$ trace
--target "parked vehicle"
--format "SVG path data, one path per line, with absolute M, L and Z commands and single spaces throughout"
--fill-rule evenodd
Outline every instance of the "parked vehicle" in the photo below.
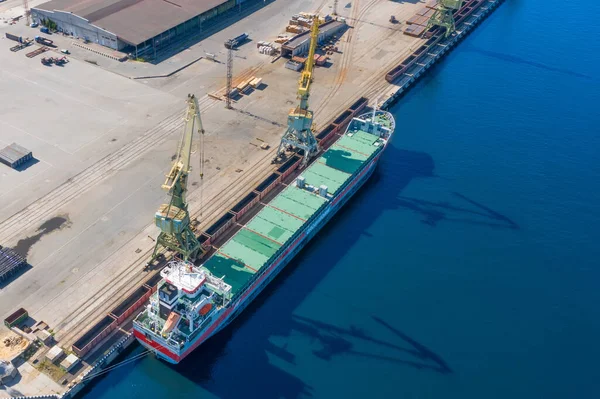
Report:
M 32 22 L 30 25 L 31 28 L 35 28 L 38 27 L 38 23 L 36 22 Z
M 243 43 L 249 38 L 249 34 L 248 33 L 244 33 L 232 39 L 226 41 L 225 43 L 225 47 L 228 48 L 234 48 Z
M 40 44 L 48 46 L 55 47 L 53 44 L 53 41 L 40 36 L 36 36 L 35 39 L 36 42 Z

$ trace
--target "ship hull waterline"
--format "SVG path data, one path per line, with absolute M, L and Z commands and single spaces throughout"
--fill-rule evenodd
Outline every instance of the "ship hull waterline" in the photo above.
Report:
M 303 233 L 297 238 L 281 256 L 270 265 L 268 270 L 258 279 L 252 285 L 236 302 L 222 311 L 217 318 L 205 332 L 182 349 L 181 354 L 175 353 L 159 342 L 148 338 L 144 332 L 134 327 L 133 331 L 136 338 L 144 347 L 152 352 L 159 358 L 172 364 L 177 364 L 204 342 L 231 323 L 273 279 L 318 232 L 343 206 L 362 186 L 370 177 L 376 168 L 380 157 L 384 152 L 385 147 L 353 180 L 328 206 L 319 218 L 305 228 Z

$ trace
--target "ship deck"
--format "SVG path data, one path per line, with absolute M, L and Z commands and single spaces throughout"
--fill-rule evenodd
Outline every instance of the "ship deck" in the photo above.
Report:
M 253 276 L 268 264 L 279 254 L 282 249 L 291 243 L 297 234 L 326 204 L 328 200 L 319 195 L 297 187 L 293 185 L 289 185 L 263 208 L 244 226 L 211 256 L 203 265 L 217 277 L 224 277 L 224 281 L 232 286 L 232 295 L 242 292 L 251 281 Z M 305 179 L 305 184 L 318 188 L 322 185 L 326 185 L 328 194 L 335 197 L 350 180 L 353 175 L 381 149 L 381 140 L 376 136 L 360 130 L 350 132 L 339 139 L 301 174 Z

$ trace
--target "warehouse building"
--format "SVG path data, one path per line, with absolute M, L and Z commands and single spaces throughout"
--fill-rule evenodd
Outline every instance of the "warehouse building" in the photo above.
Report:
M 282 56 L 290 58 L 308 53 L 310 42 L 310 31 L 305 32 L 297 35 L 283 44 L 281 50 Z M 318 43 L 320 44 L 332 38 L 333 36 L 338 35 L 338 37 L 343 33 L 347 26 L 344 20 L 332 20 L 319 25 Z
M 245 0 L 52 0 L 31 9 L 32 19 L 41 24 L 50 19 L 55 24 L 58 31 L 120 51 L 125 51 L 138 56 L 164 46 L 177 37 L 192 33 L 201 29 L 203 22 L 223 14 Z

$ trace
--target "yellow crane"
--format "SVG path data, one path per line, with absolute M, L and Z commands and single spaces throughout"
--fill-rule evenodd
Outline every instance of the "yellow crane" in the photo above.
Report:
M 197 98 L 193 95 L 188 95 L 187 104 L 187 111 L 184 119 L 185 127 L 175 160 L 170 171 L 166 176 L 166 180 L 162 187 L 171 198 L 170 203 L 161 205 L 155 216 L 155 224 L 161 231 L 157 239 L 151 262 L 157 257 L 161 248 L 169 249 L 181 254 L 184 260 L 194 260 L 200 250 L 200 243 L 191 228 L 188 206 L 186 199 L 188 178 L 191 168 L 190 162 L 194 132 L 198 133 L 201 139 L 204 134 Z M 202 179 L 202 159 L 200 165 L 200 176 Z M 199 151 L 203 153 L 203 147 Z
M 318 41 L 319 27 L 320 22 L 318 15 L 313 15 L 312 22 L 309 50 L 304 69 L 301 74 L 297 94 L 297 98 L 299 102 L 298 106 L 291 110 L 288 116 L 287 123 L 288 127 L 281 140 L 277 153 L 276 160 L 283 159 L 286 148 L 290 147 L 304 150 L 304 156 L 302 164 L 306 165 L 309 159 L 318 153 L 319 150 L 318 145 L 312 131 L 313 117 L 313 113 L 309 108 L 308 100 L 310 93 L 310 87 L 313 80 L 314 58 Z

